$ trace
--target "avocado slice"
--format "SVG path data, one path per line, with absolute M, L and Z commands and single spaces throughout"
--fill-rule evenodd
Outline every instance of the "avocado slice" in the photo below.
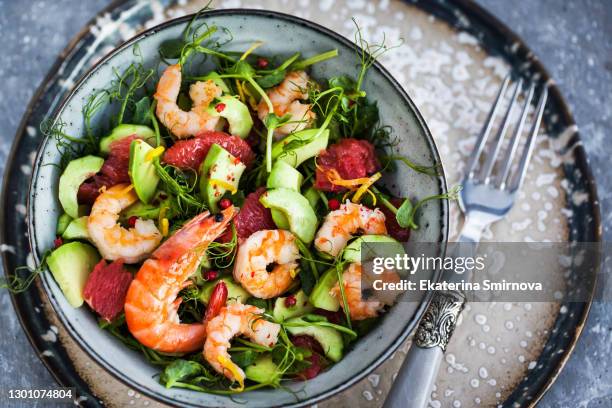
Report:
M 285 188 L 299 192 L 304 178 L 300 172 L 290 165 L 283 161 L 276 161 L 273 166 L 270 174 L 267 180 L 267 189 L 278 188 Z
M 85 216 L 72 220 L 63 233 L 61 237 L 68 240 L 89 239 L 90 237 L 87 225 L 88 220 L 88 216 Z
M 286 216 L 279 210 L 275 209 L 271 209 L 271 213 L 272 219 L 274 223 L 278 229 L 286 230 L 290 230 L 290 225 L 288 220 Z
M 62 235 L 70 223 L 73 219 L 72 217 L 65 213 L 63 213 L 58 219 L 56 229 L 56 235 L 60 236 L 61 235 Z
M 214 102 L 210 105 L 207 112 L 212 116 L 219 116 L 225 118 L 229 124 L 229 132 L 232 134 L 244 139 L 248 136 L 253 125 L 253 121 L 249 110 L 247 106 L 239 100 L 233 96 L 227 95 L 216 98 L 216 103 Z M 224 105 L 224 109 L 219 109 L 220 104 Z
M 338 278 L 335 268 L 331 268 L 322 275 L 315 285 L 310 295 L 309 300 L 314 307 L 330 311 L 338 311 L 340 307 L 340 303 L 330 292 L 337 282 Z
M 280 374 L 277 365 L 274 363 L 271 355 L 266 353 L 258 358 L 250 365 L 245 368 L 245 374 L 247 379 L 264 384 L 277 384 L 280 379 Z
M 378 247 L 378 249 L 384 249 L 384 256 L 389 256 L 393 257 L 397 254 L 404 254 L 405 252 L 403 246 L 398 241 L 391 237 L 384 235 L 363 235 L 352 241 L 350 244 L 346 246 L 343 252 L 343 259 L 352 263 L 362 263 L 361 253 L 362 249 L 362 244 L 367 244 L 369 243 L 374 244 L 381 243 L 386 245 Z M 366 248 L 368 252 L 366 259 L 370 260 L 377 256 L 383 256 L 383 254 L 375 254 L 371 253 L 374 247 Z
M 76 308 L 81 306 L 84 301 L 82 293 L 86 283 L 89 274 L 100 260 L 100 256 L 93 246 L 80 242 L 72 242 L 60 246 L 51 253 L 47 259 L 47 264 L 55 279 L 65 296 L 70 305 Z
M 222 281 L 226 284 L 228 291 L 228 303 L 236 302 L 245 303 L 247 299 L 251 296 L 241 285 L 237 283 L 230 277 L 226 276 L 205 283 L 200 290 L 199 299 L 202 303 L 207 304 L 214 288 L 218 282 Z
M 308 302 L 308 296 L 301 290 L 294 295 L 296 301 L 295 305 L 287 307 L 285 301 L 287 297 L 280 297 L 276 299 L 272 313 L 274 318 L 278 321 L 283 321 L 287 319 L 303 315 L 311 312 L 315 308 Z
M 161 205 L 145 204 L 139 201 L 129 207 L 121 213 L 121 219 L 126 220 L 133 216 L 144 219 L 150 219 L 157 220 L 159 217 L 160 209 Z
M 304 194 L 305 198 L 309 201 L 310 204 L 313 209 L 317 209 L 316 208 L 320 199 L 321 198 L 319 193 L 314 187 L 314 186 L 309 187 Z
M 218 212 L 218 203 L 227 191 L 233 193 L 237 190 L 240 178 L 246 167 L 243 163 L 218 144 L 213 144 L 210 149 L 200 167 L 200 194 L 212 212 Z
M 114 128 L 109 135 L 101 139 L 99 144 L 99 148 L 102 154 L 107 155 L 110 153 L 110 145 L 116 141 L 132 135 L 137 135 L 151 145 L 156 144 L 156 137 L 155 133 L 151 128 L 142 125 L 128 124 L 121 124 Z
M 317 225 L 317 218 L 315 213 L 307 199 L 298 192 L 284 188 L 278 188 L 267 191 L 261 195 L 260 201 L 264 207 L 281 211 L 289 222 L 289 230 L 295 234 L 301 241 L 307 244 L 311 243 L 314 238 Z
M 300 172 L 285 162 L 281 161 L 276 161 L 273 166 L 270 174 L 267 180 L 267 189 L 280 188 L 285 188 L 299 192 L 304 178 Z M 271 210 L 272 219 L 278 228 L 288 230 L 290 226 L 288 219 L 280 210 L 276 209 Z
M 97 173 L 101 168 L 104 162 L 102 158 L 90 155 L 70 161 L 59 179 L 59 200 L 65 212 L 73 219 L 79 217 L 79 209 L 77 195 L 80 186 L 83 182 Z
M 333 328 L 329 327 L 315 326 L 313 325 L 292 327 L 288 324 L 295 323 L 301 323 L 308 324 L 300 316 L 292 319 L 287 320 L 286 330 L 293 335 L 308 335 L 316 339 L 323 348 L 325 356 L 336 363 L 342 358 L 344 345 L 341 333 Z
M 129 168 L 129 176 L 137 195 L 142 202 L 146 204 L 154 197 L 160 179 L 153 163 L 153 158 L 146 157 L 155 149 L 141 139 L 135 139 L 130 143 Z
M 302 163 L 308 159 L 316 156 L 327 147 L 329 139 L 329 129 L 325 129 L 321 134 L 317 136 L 321 129 L 307 129 L 291 134 L 282 140 L 276 143 L 272 147 L 272 159 L 283 161 L 294 167 L 298 167 Z

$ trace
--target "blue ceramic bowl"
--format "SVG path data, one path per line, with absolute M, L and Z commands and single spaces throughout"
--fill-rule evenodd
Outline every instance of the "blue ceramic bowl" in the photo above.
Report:
M 178 389 L 167 389 L 157 382 L 158 368 L 148 364 L 142 355 L 129 349 L 108 333 L 98 328 L 96 317 L 85 306 L 75 310 L 67 302 L 49 271 L 42 275 L 43 285 L 56 312 L 72 337 L 93 359 L 117 378 L 139 392 L 166 403 L 183 406 L 240 407 L 246 402 L 252 407 L 283 406 L 308 406 L 343 390 L 360 380 L 391 355 L 410 333 L 423 312 L 427 298 L 419 303 L 399 302 L 382 318 L 376 328 L 357 342 L 340 362 L 310 381 L 286 384 L 295 392 L 271 389 L 259 390 L 229 397 Z M 298 50 L 305 57 L 335 48 L 339 49 L 339 57 L 313 66 L 310 74 L 319 79 L 341 74 L 356 76 L 358 68 L 356 61 L 356 46 L 345 38 L 314 23 L 291 16 L 269 11 L 237 9 L 212 11 L 201 14 L 197 20 L 229 29 L 235 38 L 223 49 L 242 52 L 255 41 L 264 41 L 265 45 L 258 49 L 260 54 L 289 56 Z M 139 35 L 107 55 L 82 78 L 54 116 L 66 123 L 67 134 L 84 137 L 83 104 L 94 90 L 107 87 L 113 76 L 113 69 L 123 70 L 135 60 L 134 51 L 137 46 L 146 66 L 157 67 L 159 62 L 158 48 L 162 42 L 179 37 L 193 16 L 187 16 L 160 25 Z M 401 87 L 381 65 L 376 63 L 366 77 L 364 87 L 370 99 L 378 102 L 382 123 L 392 126 L 401 143 L 395 148 L 397 152 L 423 164 L 441 164 L 433 139 L 415 105 Z M 53 246 L 57 218 L 62 212 L 57 196 L 60 171 L 56 165 L 60 160 L 55 139 L 47 137 L 43 142 L 36 158 L 29 195 L 28 212 L 29 234 L 35 260 L 40 263 L 41 254 Z M 384 181 L 397 195 L 418 198 L 445 192 L 446 186 L 443 174 L 437 177 L 418 174 L 402 166 Z M 412 242 L 447 242 L 448 210 L 446 201 L 428 202 L 420 216 L 421 228 L 412 234 Z M 99 121 L 106 115 L 99 115 Z

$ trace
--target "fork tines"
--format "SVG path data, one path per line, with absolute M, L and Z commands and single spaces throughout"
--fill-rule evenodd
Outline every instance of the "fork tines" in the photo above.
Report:
M 510 175 L 514 157 L 518 149 L 519 143 L 529 116 L 529 109 L 536 90 L 536 82 L 531 82 L 524 88 L 524 79 L 520 78 L 511 86 L 511 74 L 508 74 L 502 84 L 480 135 L 469 159 L 465 174 L 465 179 L 477 179 L 484 184 L 493 184 L 496 189 L 515 191 L 519 189 L 523 181 L 534 146 L 546 103 L 548 90 L 546 85 L 543 86 L 534 113 L 531 119 L 532 123 L 515 173 Z M 509 86 L 513 88 L 505 114 L 497 130 L 496 135 L 486 153 L 483 153 L 484 148 L 494 127 L 496 118 L 506 98 Z M 522 93 L 522 109 L 517 123 L 514 124 L 514 132 L 506 148 L 504 157 L 499 158 L 502 145 L 514 119 L 513 111 L 521 106 L 520 97 Z M 482 165 L 478 165 L 482 160 Z

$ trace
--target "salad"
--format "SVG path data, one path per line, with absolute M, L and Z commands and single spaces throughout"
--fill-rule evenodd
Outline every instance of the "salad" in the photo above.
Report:
M 418 228 L 418 208 L 427 200 L 449 197 L 436 195 L 417 202 L 391 195 L 381 182 L 382 174 L 404 164 L 419 172 L 436 175 L 436 168 L 420 166 L 391 152 L 395 142 L 390 128 L 380 124 L 376 101 L 369 100 L 362 86 L 368 70 L 387 46 L 369 46 L 357 30 L 357 78 L 338 71 L 316 80 L 309 73 L 309 66 L 337 56 L 337 49 L 304 58 L 299 52 L 287 57 L 258 55 L 258 42 L 242 53 L 224 52 L 228 33 L 220 27 L 196 24 L 195 18 L 180 38 L 161 44 L 159 67 L 145 68 L 136 50 L 133 64 L 115 76 L 108 88 L 92 94 L 84 105 L 84 138 L 67 135 L 60 120 L 43 125 L 62 153 L 58 198 L 64 212 L 57 221 L 57 240 L 43 259 L 72 307 L 88 306 L 98 317 L 99 325 L 160 368 L 159 380 L 165 387 L 181 387 L 203 392 L 231 394 L 263 387 L 282 387 L 283 381 L 309 380 L 339 361 L 391 304 L 363 300 L 361 294 L 361 242 L 407 242 L 411 229 Z

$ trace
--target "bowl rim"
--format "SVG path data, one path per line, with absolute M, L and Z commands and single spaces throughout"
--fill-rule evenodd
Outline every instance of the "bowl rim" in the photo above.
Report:
M 169 20 L 144 30 L 112 50 L 90 67 L 79 79 L 50 116 L 55 121 L 85 82 L 104 64 L 110 61 L 117 54 L 150 35 L 176 25 L 187 23 L 193 19 L 220 16 L 260 16 L 298 24 L 327 36 L 349 48 L 356 50 L 362 50 L 359 46 L 344 36 L 315 22 L 293 15 L 272 10 L 243 8 L 230 8 L 210 10 L 189 14 Z M 389 358 L 407 338 L 412 332 L 428 306 L 433 294 L 427 291 L 415 311 L 413 317 L 395 340 L 377 356 L 367 369 L 359 373 L 355 373 L 339 387 L 318 393 L 296 402 L 284 405 L 286 407 L 301 407 L 318 403 L 335 395 L 349 388 L 364 378 Z M 53 297 L 49 295 L 45 282 L 43 282 L 44 292 L 59 319 L 65 327 L 70 336 L 81 349 L 115 379 L 124 384 L 159 402 L 183 406 L 198 406 L 191 403 L 173 399 L 145 387 L 123 375 L 119 369 L 112 366 L 81 338 L 77 331 L 70 323 Z M 377 59 L 372 66 L 391 84 L 411 110 L 423 132 L 432 157 L 439 167 L 439 172 L 437 177 L 439 190 L 444 194 L 448 191 L 443 164 L 437 146 L 429 129 L 418 108 L 405 90 Z M 44 148 L 48 142 L 50 136 L 45 136 L 37 148 L 27 195 L 27 219 L 28 239 L 36 266 L 41 265 L 41 259 L 37 251 L 37 239 L 34 233 L 34 216 L 32 212 L 32 198 Z M 440 220 L 441 230 L 437 241 L 445 252 L 449 236 L 449 206 L 447 200 L 440 200 Z M 434 280 L 440 280 L 441 271 L 435 271 Z

